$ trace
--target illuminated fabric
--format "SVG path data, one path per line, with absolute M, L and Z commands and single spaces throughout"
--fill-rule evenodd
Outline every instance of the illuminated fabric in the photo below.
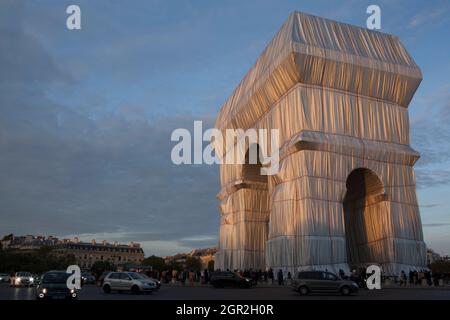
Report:
M 409 132 L 408 106 L 422 78 L 420 70 L 398 39 L 394 36 L 296 12 L 291 15 L 223 106 L 217 118 L 216 127 L 221 130 L 259 128 L 280 130 L 280 171 L 276 175 L 256 178 L 246 175 L 247 165 L 222 164 L 220 170 L 221 190 L 219 194 L 221 217 L 219 248 L 216 258 L 216 267 L 223 269 L 264 269 L 268 267 L 292 272 L 309 269 L 347 270 L 353 266 L 359 267 L 374 263 L 381 265 L 385 274 L 399 274 L 401 270 L 423 268 L 426 263 L 425 246 L 416 194 L 413 166 L 419 157 L 418 153 L 410 147 Z M 230 145 L 223 150 L 215 149 L 221 156 L 225 155 Z

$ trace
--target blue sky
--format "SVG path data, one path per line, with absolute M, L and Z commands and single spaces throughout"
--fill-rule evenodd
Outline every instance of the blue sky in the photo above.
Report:
M 123 241 L 142 241 L 146 254 L 164 255 L 216 244 L 219 222 L 216 195 L 219 189 L 218 168 L 207 166 L 178 167 L 170 163 L 170 132 L 177 127 L 193 128 L 193 120 L 201 119 L 211 126 L 220 107 L 291 12 L 296 10 L 364 27 L 367 18 L 366 9 L 369 4 L 379 4 L 382 14 L 382 31 L 399 37 L 422 70 L 424 79 L 409 108 L 410 112 L 412 144 L 423 156 L 416 165 L 418 194 L 427 245 L 441 253 L 450 254 L 450 36 L 450 2 L 444 1 L 269 1 L 262 0 L 214 1 L 17 1 L 5 0 L 0 6 L 0 234 L 54 234 L 60 236 L 82 235 L 87 241 L 93 238 Z M 77 3 L 82 9 L 82 31 L 66 30 L 66 6 Z

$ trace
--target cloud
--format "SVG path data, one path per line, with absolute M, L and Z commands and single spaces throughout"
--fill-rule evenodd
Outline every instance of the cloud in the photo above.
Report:
M 441 204 L 433 203 L 432 204 L 428 204 L 424 205 L 425 204 L 420 205 L 421 208 L 431 208 L 441 206 Z
M 429 223 L 427 224 L 422 224 L 423 227 L 428 227 L 426 228 L 433 227 L 439 227 L 450 226 L 450 223 Z
M 432 7 L 428 7 L 412 17 L 408 24 L 410 28 L 418 28 L 424 26 L 424 25 L 435 24 L 440 20 L 446 17 L 448 9 L 447 3 L 441 3 Z
M 450 132 L 449 128 L 450 114 L 450 83 L 440 87 L 426 95 L 418 98 L 416 109 L 419 110 L 417 115 L 411 120 L 412 144 L 413 148 L 420 152 L 421 157 L 416 165 L 417 181 L 418 188 L 446 185 L 450 183 L 450 170 L 448 169 L 450 165 Z
M 74 90 L 74 78 L 67 70 L 60 67 L 50 50 L 35 36 L 26 32 L 23 26 L 21 4 L 17 2 L 2 2 L 0 12 L 0 104 L 0 213 L 1 218 L 0 233 L 71 235 L 103 235 L 105 240 L 141 241 L 146 243 L 148 249 L 164 240 L 165 248 L 184 248 L 190 245 L 215 243 L 214 238 L 192 239 L 194 235 L 211 235 L 218 231 L 219 215 L 215 196 L 219 188 L 217 166 L 175 166 L 170 159 L 171 146 L 170 135 L 174 128 L 193 128 L 193 120 L 204 120 L 204 128 L 213 126 L 213 117 L 201 114 L 172 115 L 168 112 L 157 116 L 146 102 L 122 102 L 114 109 L 108 108 L 103 97 L 86 95 L 79 108 L 66 104 L 64 99 L 56 101 L 49 93 L 58 88 Z

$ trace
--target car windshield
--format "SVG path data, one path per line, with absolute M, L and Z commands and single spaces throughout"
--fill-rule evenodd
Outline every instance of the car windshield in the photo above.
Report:
M 147 278 L 142 275 L 138 273 L 136 273 L 132 272 L 134 273 L 127 273 L 134 279 L 145 279 Z
M 32 275 L 28 272 L 18 272 L 17 275 L 19 277 L 29 277 Z
M 49 272 L 51 273 L 46 273 L 43 277 L 42 282 L 45 283 L 66 283 L 67 280 L 70 274 L 63 272 Z

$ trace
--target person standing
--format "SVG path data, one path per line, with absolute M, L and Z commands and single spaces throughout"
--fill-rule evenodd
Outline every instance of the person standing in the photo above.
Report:
M 272 285 L 274 281 L 274 274 L 272 269 L 270 267 L 268 274 L 269 279 L 271 283 Z
M 193 286 L 194 280 L 194 274 L 193 270 L 190 270 L 189 275 L 189 285 L 192 286 Z
M 277 275 L 278 283 L 280 286 L 283 285 L 283 273 L 281 269 L 280 268 Z
M 174 284 L 177 278 L 177 271 L 178 270 L 174 269 L 172 271 L 172 284 Z
M 407 282 L 407 279 L 406 274 L 402 269 L 400 276 L 400 286 L 406 286 Z
M 204 272 L 205 280 L 205 284 L 208 284 L 209 282 L 209 273 L 207 269 L 205 269 Z

